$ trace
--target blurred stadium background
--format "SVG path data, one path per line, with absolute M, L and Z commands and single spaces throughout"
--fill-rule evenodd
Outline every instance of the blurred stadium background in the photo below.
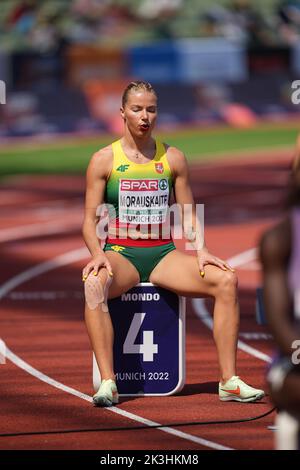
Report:
M 159 95 L 159 113 L 158 131 L 169 142 L 179 146 L 191 160 L 221 155 L 249 149 L 293 146 L 300 122 L 300 108 L 291 101 L 291 82 L 300 77 L 300 0 L 267 0 L 263 2 L 244 0 L 117 0 L 0 0 L 0 79 L 6 83 L 6 104 L 0 104 L 0 174 L 4 175 L 23 172 L 83 172 L 92 153 L 122 131 L 122 123 L 119 116 L 120 96 L 125 84 L 132 79 L 146 79 L 154 85 Z
M 273 347 L 263 326 L 255 324 L 255 292 L 260 283 L 260 269 L 253 250 L 262 231 L 280 215 L 283 194 L 300 124 L 300 106 L 292 103 L 292 82 L 300 78 L 300 0 L 0 0 L 0 239 L 3 244 L 1 294 L 2 308 L 1 335 L 11 350 L 34 367 L 81 392 L 91 393 L 91 353 L 82 319 L 83 301 L 81 274 L 84 260 L 82 252 L 82 225 L 86 167 L 93 153 L 121 135 L 123 125 L 119 113 L 122 90 L 131 79 L 149 80 L 159 95 L 159 116 L 157 133 L 165 142 L 178 146 L 192 163 L 219 161 L 211 165 L 191 165 L 191 182 L 196 202 L 205 204 L 205 220 L 210 250 L 239 269 L 239 290 L 241 302 L 243 339 L 250 343 L 253 357 L 242 351 L 239 359 L 250 382 L 262 388 L 265 365 Z M 87 429 L 99 425 L 99 416 L 83 407 L 77 398 L 59 390 L 48 390 L 43 383 L 24 374 L 10 359 L 3 370 L 2 419 L 5 432 L 72 428 L 80 422 Z M 195 418 L 194 410 L 200 409 L 201 419 L 255 416 L 263 411 L 236 408 L 218 407 L 214 390 L 216 364 L 210 330 L 202 326 L 191 302 L 188 306 L 187 339 L 189 387 L 172 408 L 167 402 L 138 402 L 126 402 L 127 411 L 169 422 L 168 409 L 177 423 Z M 270 449 L 274 440 L 267 425 L 274 423 L 272 417 L 233 428 L 200 429 L 200 435 L 240 449 Z M 86 449 L 99 447 L 99 434 L 55 435 L 51 437 L 2 437 L 0 449 Z M 138 432 L 133 439 L 128 432 L 115 440 L 110 433 L 103 433 L 103 448 L 131 449 L 137 444 L 157 448 L 185 449 L 190 444 L 179 440 L 170 441 L 152 429 L 153 437 Z M 201 347 L 195 345 L 200 332 Z M 197 433 L 192 431 L 192 446 Z

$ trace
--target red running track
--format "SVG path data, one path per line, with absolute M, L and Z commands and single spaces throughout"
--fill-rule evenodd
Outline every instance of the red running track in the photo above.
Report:
M 92 406 L 89 397 L 93 394 L 91 351 L 83 320 L 83 303 L 81 269 L 86 260 L 83 251 L 84 244 L 80 232 L 83 213 L 84 178 L 72 176 L 26 176 L 6 180 L 1 189 L 1 215 L 0 238 L 2 242 L 1 298 L 1 337 L 11 352 L 50 379 L 57 381 L 54 385 L 43 381 L 9 360 L 1 367 L 0 434 L 31 433 L 40 432 L 45 434 L 0 437 L 0 449 L 142 449 L 169 450 L 225 448 L 240 449 L 273 449 L 273 432 L 267 428 L 274 423 L 274 414 L 253 422 L 223 425 L 170 427 L 169 429 L 151 429 L 119 431 L 64 433 L 60 431 L 97 428 L 135 427 L 141 425 L 141 419 L 162 424 L 169 423 L 240 419 L 257 416 L 268 411 L 271 407 L 268 397 L 256 404 L 220 403 L 217 393 L 218 369 L 216 352 L 210 331 L 198 317 L 190 300 L 187 304 L 186 365 L 187 369 L 186 384 L 182 392 L 175 396 L 157 397 L 123 398 L 117 408 L 122 414 Z M 208 164 L 192 168 L 192 183 L 197 202 L 206 203 L 206 241 L 211 251 L 220 257 L 229 258 L 256 246 L 263 230 L 276 219 L 287 176 L 289 155 L 285 154 L 275 163 L 268 159 L 237 165 L 233 163 Z M 255 321 L 255 288 L 260 282 L 259 264 L 254 260 L 240 260 L 238 271 L 240 286 L 241 320 L 240 339 L 256 351 L 270 358 L 273 345 L 264 327 L 258 326 Z M 238 352 L 238 369 L 241 376 L 255 386 L 265 388 L 266 361 L 243 351 Z M 73 250 L 78 257 L 58 265 L 46 265 L 40 274 L 29 270 Z M 56 388 L 56 384 L 62 384 L 72 389 Z M 213 307 L 208 302 L 205 307 L 211 312 Z M 55 434 L 46 434 L 50 431 L 59 431 Z M 17 277 L 24 272 L 24 279 Z

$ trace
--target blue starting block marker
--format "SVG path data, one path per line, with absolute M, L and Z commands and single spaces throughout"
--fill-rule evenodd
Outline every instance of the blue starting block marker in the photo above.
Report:
M 114 367 L 119 394 L 125 396 L 154 395 L 170 395 L 180 391 L 185 383 L 185 298 L 179 296 L 172 292 L 149 283 L 141 283 L 119 297 L 108 301 L 109 310 L 114 328 Z M 93 382 L 95 391 L 99 389 L 101 378 L 95 358 L 93 354 Z
M 257 324 L 262 325 L 266 325 L 267 323 L 263 298 L 263 289 L 262 287 L 258 287 L 256 290 L 256 318 Z

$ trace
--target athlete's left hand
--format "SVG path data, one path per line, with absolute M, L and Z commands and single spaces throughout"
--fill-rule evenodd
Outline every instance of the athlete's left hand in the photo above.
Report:
M 204 266 L 209 265 L 209 264 L 214 265 L 225 271 L 228 270 L 235 272 L 234 268 L 233 268 L 225 261 L 213 255 L 205 248 L 202 249 L 197 252 L 197 256 L 200 274 L 203 278 L 205 274 Z

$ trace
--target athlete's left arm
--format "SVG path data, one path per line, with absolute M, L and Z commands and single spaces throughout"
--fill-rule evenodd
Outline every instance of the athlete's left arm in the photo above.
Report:
M 296 144 L 294 153 L 294 157 L 293 161 L 292 166 L 293 171 L 295 171 L 299 168 L 300 164 L 300 135 L 299 133 L 297 137 Z
M 196 208 L 190 182 L 190 174 L 187 160 L 185 156 L 181 151 L 174 147 L 169 147 L 167 153 L 168 160 L 171 170 L 173 178 L 174 191 L 176 203 L 180 205 L 182 225 L 186 239 L 192 244 L 197 252 L 199 267 L 202 276 L 204 276 L 204 266 L 208 264 L 212 264 L 217 266 L 224 270 L 229 269 L 234 271 L 226 262 L 210 254 L 205 243 L 203 221 L 199 220 L 199 214 L 204 213 Z
M 263 282 L 264 302 L 267 320 L 268 325 L 280 350 L 283 355 L 291 357 L 294 351 L 293 345 L 299 340 L 299 329 L 293 321 L 293 301 L 288 284 L 288 269 L 291 252 L 291 243 L 292 233 L 290 219 L 286 218 L 276 226 L 265 232 L 260 241 L 260 259 L 262 263 L 263 271 Z
M 176 202 L 180 207 L 181 216 L 181 220 L 185 236 L 188 241 L 193 242 L 195 249 L 200 250 L 206 247 L 204 237 L 204 228 L 202 224 L 195 204 L 190 182 L 190 178 L 188 164 L 185 155 L 175 147 L 169 147 L 167 155 L 172 174 L 173 180 L 174 193 Z
M 290 219 L 287 218 L 264 233 L 260 241 L 260 258 L 263 269 L 263 281 L 264 303 L 268 326 L 273 336 L 281 355 L 290 359 L 290 362 L 294 364 L 293 370 L 283 370 L 280 374 L 280 369 L 275 369 L 272 377 L 272 371 L 269 377 L 270 381 L 270 394 L 273 402 L 279 407 L 293 414 L 297 412 L 300 419 L 300 409 L 299 340 L 300 330 L 294 320 L 294 309 L 293 300 L 288 283 L 288 270 L 291 252 L 292 252 L 291 241 L 292 237 Z

